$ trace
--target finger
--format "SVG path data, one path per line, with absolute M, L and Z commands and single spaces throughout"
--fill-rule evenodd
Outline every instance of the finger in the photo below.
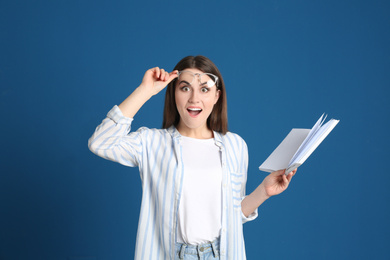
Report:
M 165 75 L 165 70 L 161 68 L 160 71 L 160 80 L 164 81 Z
M 177 70 L 173 71 L 167 75 L 169 75 L 167 82 L 167 84 L 169 83 L 174 79 L 178 77 L 178 71 Z
M 298 169 L 294 169 L 293 171 L 289 173 L 287 177 L 288 177 L 289 181 L 291 181 L 292 177 L 296 174 L 297 170 Z
M 279 170 L 274 172 L 275 176 L 279 176 L 285 173 L 285 169 L 281 170 Z
M 146 73 L 150 74 L 152 76 L 156 75 L 155 74 L 155 72 L 156 68 L 151 68 L 147 70 Z
M 166 70 L 165 72 L 164 70 L 162 80 L 164 81 L 168 80 L 169 76 L 169 74 Z
M 290 182 L 295 173 L 294 171 L 292 172 L 290 172 L 286 177 L 288 181 L 289 182 Z
M 283 174 L 281 178 L 282 178 L 281 183 L 282 181 L 282 185 L 288 185 L 288 181 L 286 175 Z
M 159 79 L 160 75 L 160 68 L 158 67 L 156 67 L 152 70 L 154 70 L 154 75 L 156 79 Z

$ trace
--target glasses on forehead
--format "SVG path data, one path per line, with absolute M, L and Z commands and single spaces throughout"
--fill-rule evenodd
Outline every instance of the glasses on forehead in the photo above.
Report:
M 178 74 L 178 80 L 179 84 L 183 84 L 182 83 L 190 85 L 194 83 L 196 77 L 198 79 L 199 85 L 208 87 L 212 87 L 216 85 L 218 80 L 218 77 L 213 74 L 209 73 L 192 73 L 194 72 L 183 70 L 185 71 L 179 71 Z

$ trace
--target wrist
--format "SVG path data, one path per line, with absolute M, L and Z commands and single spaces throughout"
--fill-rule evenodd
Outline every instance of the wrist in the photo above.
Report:
M 269 196 L 264 185 L 264 183 L 261 183 L 258 187 L 259 191 L 258 191 L 260 196 L 265 200 L 269 199 L 271 196 L 270 194 Z
M 142 84 L 138 86 L 135 91 L 136 93 L 137 91 L 138 95 L 142 96 L 146 101 L 152 97 L 152 96 L 156 94 L 152 92 L 154 91 L 152 90 L 145 85 Z

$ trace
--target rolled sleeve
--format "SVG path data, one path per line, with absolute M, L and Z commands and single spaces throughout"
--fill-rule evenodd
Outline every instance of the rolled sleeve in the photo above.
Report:
M 88 142 L 89 149 L 94 153 L 100 157 L 120 163 L 127 166 L 133 167 L 141 165 L 142 145 L 142 138 L 139 131 L 131 132 L 131 125 L 133 118 L 125 117 L 118 106 L 114 106 L 107 114 L 107 116 L 95 130 Z
M 111 119 L 117 124 L 131 125 L 133 118 L 129 118 L 124 116 L 122 112 L 116 104 L 107 114 L 107 117 Z
M 251 221 L 257 218 L 258 216 L 258 210 L 257 207 L 253 213 L 251 213 L 247 218 L 241 210 L 242 222 L 243 224 L 247 222 Z

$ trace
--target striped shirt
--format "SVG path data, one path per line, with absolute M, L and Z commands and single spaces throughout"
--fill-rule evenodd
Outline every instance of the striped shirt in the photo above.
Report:
M 167 129 L 151 129 L 143 127 L 134 132 L 130 132 L 133 119 L 124 117 L 118 106 L 114 106 L 103 121 L 96 129 L 88 143 L 91 151 L 101 157 L 132 167 L 138 166 L 142 182 L 142 200 L 136 242 L 135 259 L 139 260 L 150 259 L 174 259 L 177 228 L 178 212 L 182 189 L 183 179 L 183 164 L 182 157 L 181 136 L 174 126 Z M 241 202 L 245 195 L 245 189 L 247 177 L 248 157 L 248 152 L 246 144 L 242 138 L 235 134 L 229 132 L 224 135 L 214 131 L 214 139 L 221 152 L 223 174 L 222 179 L 222 224 L 220 240 L 220 259 L 234 259 L 241 260 L 246 259 L 242 224 L 257 217 L 257 210 L 248 217 L 244 216 L 241 210 Z

